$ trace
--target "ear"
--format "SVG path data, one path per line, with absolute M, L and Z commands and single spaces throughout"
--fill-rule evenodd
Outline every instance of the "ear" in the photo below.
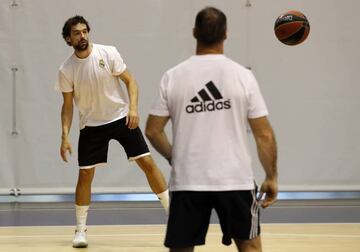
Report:
M 227 30 L 224 36 L 224 40 L 226 40 L 228 36 L 228 33 Z
M 196 40 L 197 39 L 196 28 L 193 28 L 193 32 L 192 30 L 193 36 Z
M 71 43 L 71 40 L 69 36 L 68 37 L 67 36 L 65 40 L 67 41 L 65 42 Z

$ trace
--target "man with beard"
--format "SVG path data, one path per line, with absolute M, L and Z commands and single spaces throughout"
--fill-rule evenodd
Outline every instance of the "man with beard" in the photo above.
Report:
M 62 33 L 64 39 L 68 45 L 74 47 L 74 53 L 60 66 L 58 80 L 56 87 L 63 93 L 63 102 L 61 114 L 62 126 L 62 138 L 60 153 L 63 160 L 67 163 L 67 152 L 72 153 L 72 148 L 69 139 L 69 135 L 73 114 L 73 100 L 78 107 L 80 116 L 80 132 L 78 148 L 79 175 L 76 190 L 75 204 L 77 225 L 72 247 L 87 247 L 86 230 L 86 220 L 91 198 L 91 185 L 96 167 L 107 162 L 108 143 L 112 139 L 117 140 L 124 148 L 129 161 L 135 161 L 145 174 L 152 190 L 159 198 L 166 211 L 168 210 L 168 192 L 166 182 L 161 172 L 153 161 L 141 131 L 138 126 L 139 118 L 137 109 L 138 89 L 136 81 L 127 69 L 126 65 L 115 47 L 89 43 L 89 34 L 90 28 L 88 22 L 81 16 L 75 16 L 70 18 L 65 22 Z M 125 85 L 121 85 L 121 80 Z

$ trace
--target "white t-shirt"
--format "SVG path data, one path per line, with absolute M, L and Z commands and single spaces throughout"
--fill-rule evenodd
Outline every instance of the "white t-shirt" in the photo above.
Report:
M 172 124 L 173 139 L 172 160 L 172 168 L 169 185 L 172 191 L 188 190 L 195 191 L 210 191 L 249 190 L 254 189 L 254 179 L 251 164 L 251 159 L 248 146 L 247 125 L 248 118 L 257 118 L 266 116 L 268 112 L 256 80 L 252 72 L 223 55 L 209 55 L 193 56 L 166 72 L 162 78 L 158 97 L 149 114 L 160 116 L 170 116 Z
M 118 76 L 126 69 L 126 65 L 115 47 L 94 44 L 91 53 L 87 58 L 81 59 L 77 57 L 74 53 L 60 66 L 56 88 L 62 92 L 70 92 L 74 91 L 74 100 L 79 110 L 80 118 L 80 130 L 86 126 L 100 126 L 124 117 L 128 114 L 128 106 L 129 102 L 127 90 L 121 84 Z

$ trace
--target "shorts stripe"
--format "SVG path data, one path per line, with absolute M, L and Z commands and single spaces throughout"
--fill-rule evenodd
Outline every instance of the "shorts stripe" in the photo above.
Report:
M 144 153 L 140 155 L 133 157 L 129 157 L 129 161 L 133 161 L 137 159 L 142 158 L 142 157 L 150 155 L 150 152 L 146 152 L 148 153 Z
M 249 239 L 253 239 L 257 237 L 258 233 L 259 218 L 258 217 L 258 205 L 257 203 L 255 191 L 257 190 L 253 190 L 251 191 L 253 199 L 253 200 L 251 208 L 251 212 L 252 218 L 251 223 L 251 227 Z
M 102 163 L 98 163 L 93 165 L 83 166 L 79 166 L 80 169 L 89 169 L 100 166 L 107 164 L 108 163 L 104 162 Z

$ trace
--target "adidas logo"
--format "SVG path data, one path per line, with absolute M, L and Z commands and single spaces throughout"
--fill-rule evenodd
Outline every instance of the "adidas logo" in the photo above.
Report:
M 187 106 L 186 107 L 186 112 L 188 113 L 214 111 L 217 110 L 230 109 L 231 107 L 231 103 L 230 99 L 223 101 L 223 97 L 212 81 L 211 81 L 206 84 L 206 88 L 201 89 L 198 93 L 200 100 L 197 95 L 191 99 L 191 103 L 195 103 Z M 209 94 L 210 92 L 211 96 Z

